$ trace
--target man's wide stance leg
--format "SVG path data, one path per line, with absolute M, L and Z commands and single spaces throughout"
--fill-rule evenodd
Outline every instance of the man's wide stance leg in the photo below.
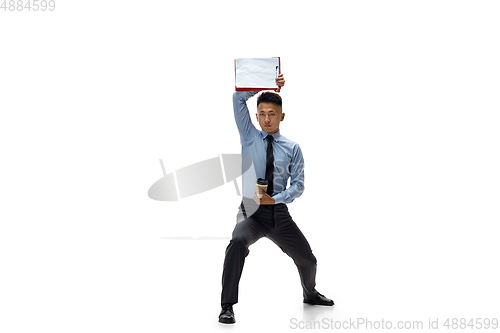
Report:
M 224 264 L 223 268 L 222 283 L 221 304 L 234 304 L 238 302 L 238 287 L 246 257 L 249 253 L 248 247 L 266 234 L 269 230 L 269 226 L 257 221 L 254 217 L 250 217 L 238 223 L 233 230 L 232 237 L 226 249 Z

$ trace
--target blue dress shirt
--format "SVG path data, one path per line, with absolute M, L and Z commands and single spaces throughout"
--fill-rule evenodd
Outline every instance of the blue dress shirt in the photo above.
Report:
M 245 197 L 252 198 L 256 187 L 256 182 L 257 178 L 265 178 L 266 164 L 266 155 L 268 140 L 264 139 L 269 135 L 272 135 L 274 139 L 273 149 L 274 157 L 274 169 L 273 180 L 274 190 L 272 196 L 275 200 L 275 204 L 284 203 L 290 203 L 304 192 L 304 161 L 301 149 L 299 145 L 280 134 L 280 131 L 272 134 L 257 129 L 252 123 L 246 101 L 251 97 L 258 93 L 258 91 L 236 91 L 233 95 L 233 106 L 235 119 L 240 136 L 240 140 L 242 147 L 242 154 L 250 157 L 253 162 L 254 169 L 250 168 L 253 172 L 245 172 L 242 177 L 243 193 Z M 290 186 L 286 188 L 289 178 L 290 180 Z

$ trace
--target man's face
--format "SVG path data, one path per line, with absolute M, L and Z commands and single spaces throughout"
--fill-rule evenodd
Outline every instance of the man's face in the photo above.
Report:
M 284 120 L 285 113 L 282 113 L 282 108 L 274 103 L 265 102 L 261 102 L 257 108 L 257 112 L 256 117 L 263 131 L 264 131 L 270 134 L 276 133 L 279 129 L 280 122 Z

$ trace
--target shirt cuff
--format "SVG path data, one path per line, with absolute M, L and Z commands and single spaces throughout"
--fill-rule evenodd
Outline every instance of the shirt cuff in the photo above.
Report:
M 274 205 L 275 204 L 285 203 L 285 193 L 283 192 L 281 192 L 272 197 L 275 201 Z

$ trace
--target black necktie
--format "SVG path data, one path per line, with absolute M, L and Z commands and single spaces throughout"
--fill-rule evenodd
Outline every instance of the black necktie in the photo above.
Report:
M 266 138 L 268 141 L 267 151 L 266 164 L 266 172 L 265 179 L 268 180 L 268 187 L 266 193 L 271 196 L 272 196 L 273 190 L 273 182 L 274 164 L 273 143 L 274 139 L 272 135 L 268 135 Z

